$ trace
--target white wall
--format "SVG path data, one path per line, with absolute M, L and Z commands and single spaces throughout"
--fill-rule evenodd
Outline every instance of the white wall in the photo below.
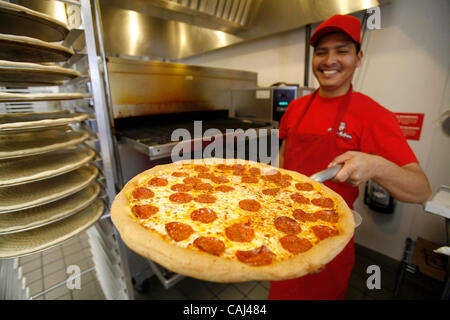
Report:
M 420 141 L 410 141 L 411 146 L 416 154 L 422 167 L 428 176 L 434 192 L 444 183 L 450 184 L 450 170 L 449 166 L 450 148 L 450 138 L 445 136 L 433 123 L 441 114 L 444 104 L 449 104 L 443 100 L 450 60 L 449 47 L 450 32 L 448 23 L 450 7 L 448 1 L 416 1 L 395 0 L 393 4 L 382 8 L 382 30 L 368 32 L 365 45 L 366 57 L 354 88 L 367 94 L 392 111 L 401 112 L 426 113 Z M 401 258 L 405 238 L 409 236 L 414 239 L 418 236 L 443 244 L 445 240 L 444 218 L 425 213 L 421 206 L 399 203 L 394 216 L 385 216 L 371 212 L 363 205 L 361 197 L 355 207 L 362 213 L 365 222 L 358 231 L 356 235 L 357 242 L 397 259 Z
M 185 59 L 179 62 L 190 64 L 235 69 L 258 72 L 258 86 L 269 86 L 274 83 L 281 81 L 292 83 L 303 83 L 304 48 L 305 34 L 304 30 L 300 29 L 279 35 L 232 46 L 194 57 Z
M 450 30 L 448 21 L 450 17 L 450 2 L 446 0 L 394 0 L 392 4 L 381 7 L 381 30 L 367 30 L 363 48 L 365 54 L 362 66 L 354 76 L 354 88 L 368 95 L 393 112 L 401 112 L 426 113 L 420 141 L 409 141 L 412 147 L 429 178 L 434 192 L 443 184 L 450 185 L 450 138 L 444 135 L 434 123 L 441 113 L 449 107 L 450 86 L 448 79 L 450 56 Z M 263 39 L 237 45 L 183 60 L 184 63 L 245 70 L 258 72 L 258 84 L 263 87 L 279 81 L 303 84 L 304 56 L 304 28 Z M 444 219 L 424 212 L 420 205 L 398 203 L 396 213 L 388 216 L 369 211 L 360 198 L 354 207 L 363 215 L 363 224 L 357 229 L 355 237 L 356 242 L 399 260 L 401 259 L 405 237 L 421 236 L 429 240 L 441 243 L 445 241 Z M 317 86 L 316 80 L 311 79 L 310 85 Z

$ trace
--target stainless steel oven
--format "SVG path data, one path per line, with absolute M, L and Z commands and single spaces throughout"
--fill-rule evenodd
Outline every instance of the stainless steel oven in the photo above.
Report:
M 226 157 L 245 157 L 245 159 L 259 160 L 259 154 L 272 155 L 271 144 L 267 144 L 267 149 L 262 152 L 259 140 L 263 136 L 267 139 L 277 139 L 275 128 L 278 123 L 270 118 L 258 119 L 233 116 L 231 93 L 233 88 L 248 89 L 256 87 L 257 73 L 237 70 L 204 67 L 181 64 L 108 57 L 107 62 L 108 79 L 111 95 L 112 106 L 110 111 L 118 144 L 122 180 L 122 185 L 139 173 L 156 165 L 172 162 L 172 151 L 179 141 L 171 135 L 178 129 L 183 130 L 190 139 L 182 142 L 192 143 L 191 153 L 187 158 L 197 158 L 202 156 L 202 150 L 210 143 L 220 136 L 223 142 L 222 154 Z M 167 289 L 182 278 L 141 257 L 129 251 L 129 268 L 137 290 L 145 286 L 145 280 L 151 275 L 156 275 Z M 238 136 L 236 132 L 244 132 L 250 129 L 257 131 L 258 135 L 236 141 Z M 250 152 L 249 144 L 255 141 L 257 146 L 256 154 Z M 244 144 L 245 155 L 238 155 L 237 149 Z
M 295 86 L 273 86 L 271 87 L 239 88 L 231 90 L 231 103 L 233 115 L 238 118 L 254 119 L 261 120 L 267 120 L 279 122 L 291 101 L 297 98 L 311 93 L 315 89 Z

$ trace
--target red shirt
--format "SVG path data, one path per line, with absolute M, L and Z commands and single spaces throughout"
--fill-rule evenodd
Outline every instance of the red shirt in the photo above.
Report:
M 327 164 L 340 154 L 349 150 L 361 151 L 378 155 L 401 166 L 418 161 L 407 143 L 396 119 L 393 114 L 365 95 L 355 92 L 351 92 L 351 98 L 346 112 L 337 116 L 339 108 L 347 101 L 348 95 L 332 98 L 324 98 L 317 94 L 300 122 L 298 122 L 310 100 L 309 96 L 292 101 L 280 122 L 279 138 L 286 138 L 285 159 L 285 166 L 309 175 L 326 168 Z M 297 279 L 272 282 L 269 294 L 269 299 L 344 299 L 349 279 L 354 263 L 353 237 L 343 250 L 328 264 L 324 270 L 316 274 L 310 274 Z M 326 185 L 341 194 L 351 209 L 358 194 L 358 189 L 347 184 L 327 181 Z M 334 126 L 336 118 L 338 121 L 336 130 L 328 134 L 328 129 Z
M 341 130 L 343 137 L 336 140 L 347 150 L 359 151 L 380 156 L 400 166 L 415 162 L 419 162 L 407 142 L 401 130 L 394 114 L 380 105 L 369 97 L 358 92 L 353 92 L 351 101 L 343 121 L 345 125 Z M 318 93 L 297 129 L 302 133 L 326 134 L 328 129 L 332 127 L 339 106 L 344 96 L 329 98 L 321 97 Z M 283 140 L 297 123 L 299 115 L 305 107 L 310 95 L 292 101 L 280 122 L 279 137 Z

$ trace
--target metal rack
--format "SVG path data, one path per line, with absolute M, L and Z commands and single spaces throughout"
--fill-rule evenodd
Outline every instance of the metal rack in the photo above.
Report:
M 108 106 L 110 102 L 105 57 L 102 45 L 99 6 L 98 1 L 84 0 L 77 1 L 65 0 L 55 0 L 74 7 L 80 14 L 82 26 L 70 30 L 63 43 L 67 48 L 84 36 L 85 48 L 78 51 L 62 66 L 82 70 L 86 75 L 68 81 L 58 89 L 63 92 L 83 91 L 88 93 L 83 100 L 60 102 L 65 109 L 85 112 L 89 114 L 89 119 L 75 126 L 79 129 L 86 131 L 94 138 L 84 144 L 88 147 L 96 150 L 97 156 L 93 164 L 100 170 L 101 178 L 97 181 L 104 191 L 101 195 L 106 207 L 102 217 L 86 233 L 80 234 L 54 246 L 28 256 L 0 260 L 0 299 L 39 299 L 52 297 L 52 292 L 67 290 L 68 275 L 64 275 L 61 281 L 30 290 L 31 280 L 38 273 L 45 274 L 43 264 L 50 256 L 59 257 L 49 261 L 55 266 L 59 264 L 66 268 L 70 261 L 63 261 L 65 249 L 74 251 L 77 245 L 83 247 L 77 253 L 85 258 L 78 260 L 83 268 L 69 280 L 81 279 L 82 284 L 85 278 L 96 274 L 96 282 L 101 288 L 102 294 L 95 298 L 120 299 L 133 299 L 133 291 L 128 271 L 127 260 L 117 234 L 109 218 L 110 205 L 121 185 L 120 171 L 117 166 L 116 143 L 111 131 L 111 119 Z M 30 103 L 17 102 L 6 105 L 0 112 L 11 111 L 35 111 Z M 40 101 L 37 105 L 48 110 L 51 104 Z M 71 292 L 69 298 L 82 298 Z M 31 92 L 25 88 L 19 92 Z

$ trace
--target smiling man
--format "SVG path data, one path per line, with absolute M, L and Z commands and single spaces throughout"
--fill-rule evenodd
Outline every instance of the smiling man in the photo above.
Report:
M 393 113 L 389 111 L 367 96 L 352 90 L 351 82 L 355 71 L 362 63 L 363 53 L 360 49 L 360 22 L 355 16 L 335 15 L 325 21 L 317 28 L 309 43 L 315 48 L 311 68 L 321 87 L 312 94 L 292 101 L 282 119 L 280 125 L 279 136 L 283 141 L 279 156 L 280 167 L 299 172 L 308 176 L 337 164 L 344 165 L 333 180 L 324 184 L 340 194 L 351 209 L 358 195 L 358 185 L 370 179 L 384 187 L 392 196 L 401 201 L 421 203 L 427 200 L 431 193 L 428 181 L 406 140 Z M 343 299 L 346 293 L 348 282 L 354 263 L 354 243 L 353 238 L 340 254 L 319 273 L 292 280 L 272 282 L 268 299 Z

